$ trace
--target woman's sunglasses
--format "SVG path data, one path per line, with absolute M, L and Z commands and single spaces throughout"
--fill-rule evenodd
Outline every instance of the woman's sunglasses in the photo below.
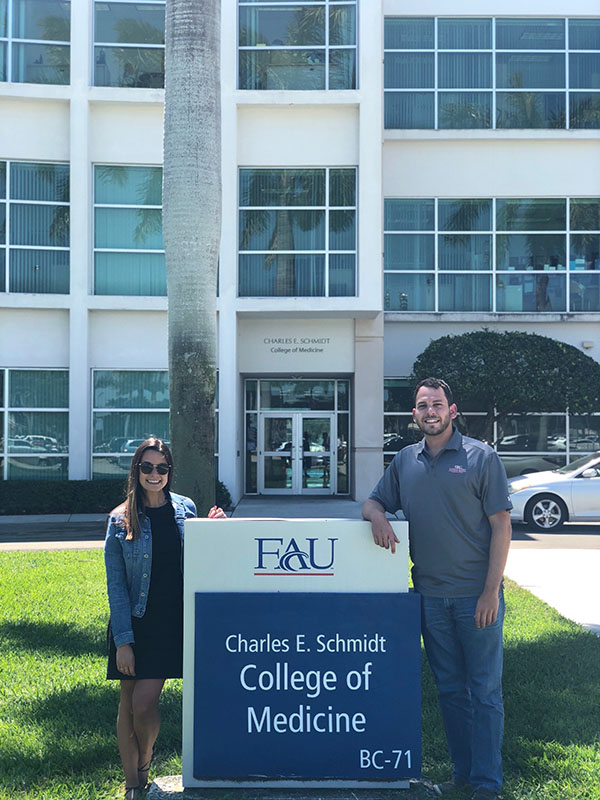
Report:
M 155 468 L 159 475 L 165 475 L 170 471 L 170 466 L 163 463 L 155 465 L 150 462 L 145 461 L 143 462 L 139 462 L 139 468 L 141 472 L 147 475 L 151 474 Z

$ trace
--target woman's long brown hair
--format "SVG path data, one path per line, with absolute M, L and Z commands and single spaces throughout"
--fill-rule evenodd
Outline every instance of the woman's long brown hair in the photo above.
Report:
M 140 444 L 133 456 L 127 482 L 127 489 L 125 503 L 125 514 L 126 540 L 139 539 L 141 531 L 139 519 L 139 512 L 145 510 L 144 493 L 139 481 L 139 465 L 146 450 L 153 450 L 163 455 L 170 468 L 167 478 L 167 482 L 163 490 L 165 497 L 169 498 L 169 493 L 173 471 L 173 461 L 171 452 L 167 444 L 162 440 L 156 437 L 149 437 Z

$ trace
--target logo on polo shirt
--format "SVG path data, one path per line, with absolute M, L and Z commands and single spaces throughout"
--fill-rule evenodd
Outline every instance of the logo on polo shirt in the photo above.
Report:
M 459 465 L 453 465 L 455 466 L 449 468 L 449 472 L 457 474 L 462 474 L 466 473 L 466 469 Z

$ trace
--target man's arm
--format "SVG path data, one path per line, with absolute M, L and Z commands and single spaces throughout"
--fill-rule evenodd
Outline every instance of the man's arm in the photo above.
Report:
M 362 515 L 364 519 L 371 522 L 371 528 L 374 541 L 377 545 L 386 549 L 390 549 L 393 555 L 396 550 L 396 543 L 400 541 L 395 534 L 386 516 L 384 507 L 378 502 L 370 498 L 365 501 L 362 510 Z
M 512 532 L 509 511 L 503 510 L 488 517 L 491 527 L 491 534 L 488 571 L 484 588 L 482 593 L 479 597 L 475 613 L 475 623 L 478 628 L 483 628 L 495 622 L 497 617 L 499 602 L 498 594 L 504 571 L 510 545 Z

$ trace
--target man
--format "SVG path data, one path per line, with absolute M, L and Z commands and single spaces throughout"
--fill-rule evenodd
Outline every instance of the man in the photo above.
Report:
M 414 586 L 421 595 L 422 632 L 428 660 L 435 678 L 446 736 L 454 768 L 452 779 L 434 786 L 436 795 L 446 795 L 470 784 L 474 790 L 472 800 L 497 800 L 502 782 L 501 748 L 504 718 L 501 685 L 502 667 L 502 628 L 504 613 L 502 579 L 511 538 L 510 508 L 505 470 L 495 451 L 484 443 L 461 435 L 452 424 L 458 413 L 449 386 L 443 381 L 431 377 L 417 384 L 414 397 L 413 419 L 425 436 L 421 442 L 399 451 L 363 507 L 363 517 L 371 523 L 375 544 L 395 552 L 397 539 L 385 515 L 402 509 L 408 521 Z

